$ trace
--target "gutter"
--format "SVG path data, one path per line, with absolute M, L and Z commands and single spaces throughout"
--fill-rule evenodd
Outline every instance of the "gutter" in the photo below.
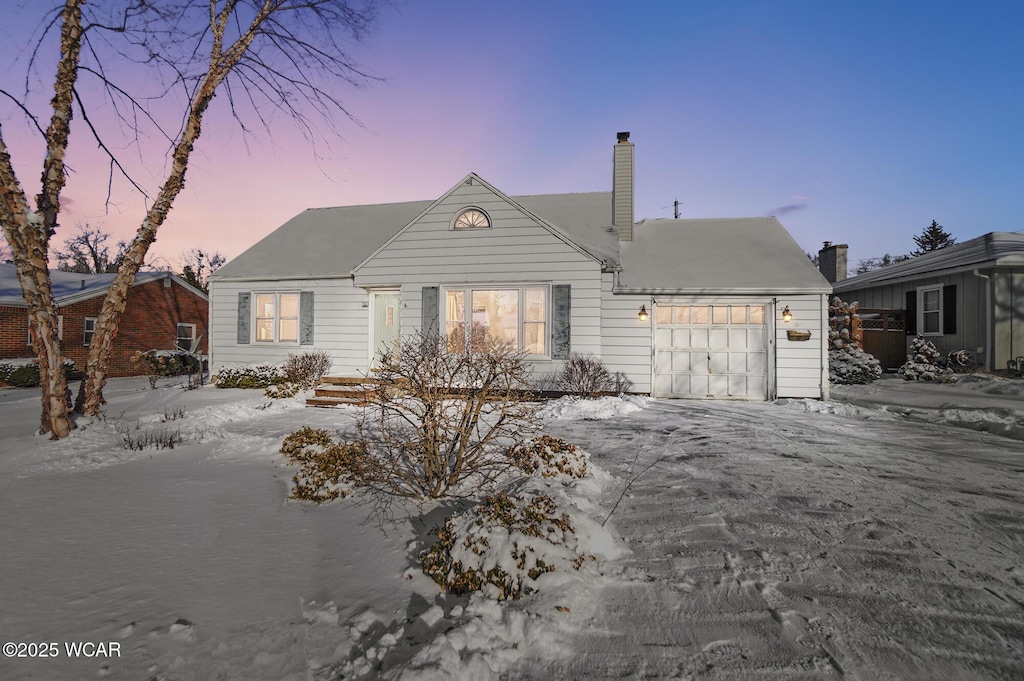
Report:
M 856 291 L 881 286 L 904 283 L 929 278 L 933 278 L 976 271 L 980 268 L 991 268 L 1007 264 L 1001 261 L 993 260 L 950 268 L 916 273 L 890 278 L 879 277 L 869 281 L 856 282 L 856 277 L 837 282 L 833 286 L 835 294 L 841 294 L 847 291 Z M 848 286 L 850 282 L 854 284 Z
M 992 313 L 992 301 L 991 297 L 992 283 L 991 276 L 980 273 L 977 267 L 973 271 L 974 276 L 986 280 L 985 288 L 986 292 L 986 313 L 985 336 L 985 368 L 990 371 L 993 369 L 993 363 L 992 350 L 993 346 Z

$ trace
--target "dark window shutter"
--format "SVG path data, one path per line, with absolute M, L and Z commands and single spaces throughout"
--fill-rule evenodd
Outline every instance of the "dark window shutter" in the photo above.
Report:
M 251 293 L 247 292 L 240 292 L 238 296 L 237 335 L 237 344 L 250 344 L 250 314 Z
M 314 341 L 314 292 L 310 291 L 305 291 L 300 293 L 299 326 L 299 343 L 302 345 L 312 345 Z
M 435 336 L 440 333 L 439 326 L 439 287 L 422 287 L 421 334 L 429 336 Z
M 943 317 L 943 334 L 953 334 L 957 333 L 956 317 L 956 285 L 948 285 L 943 287 L 942 293 Z
M 571 352 L 571 289 L 570 285 L 552 285 L 552 342 L 551 355 L 553 359 L 568 359 Z
M 905 296 L 906 304 L 905 303 L 906 316 L 905 323 L 906 335 L 917 335 L 917 321 L 916 312 L 917 294 L 916 290 L 911 290 L 906 292 Z

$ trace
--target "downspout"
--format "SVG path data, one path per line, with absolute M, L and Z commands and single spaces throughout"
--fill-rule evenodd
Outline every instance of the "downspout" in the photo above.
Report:
M 993 369 L 992 346 L 992 313 L 991 290 L 991 277 L 980 273 L 979 269 L 975 268 L 972 273 L 977 277 L 987 280 L 985 285 L 986 295 L 986 317 L 985 340 L 985 368 L 990 371 Z

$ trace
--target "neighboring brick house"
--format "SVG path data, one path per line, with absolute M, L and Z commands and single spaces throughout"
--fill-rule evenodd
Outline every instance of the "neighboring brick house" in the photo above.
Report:
M 175 275 L 167 272 L 140 272 L 128 294 L 126 308 L 121 318 L 109 365 L 109 377 L 138 375 L 144 372 L 130 361 L 135 352 L 155 349 L 189 348 L 198 340 L 198 350 L 206 352 L 208 333 L 208 297 Z M 50 271 L 54 296 L 58 309 L 60 330 L 65 358 L 74 361 L 78 368 L 84 369 L 93 330 L 113 274 L 84 274 Z M 0 264 L 0 359 L 34 358 L 34 354 L 29 341 L 27 308 L 12 264 Z

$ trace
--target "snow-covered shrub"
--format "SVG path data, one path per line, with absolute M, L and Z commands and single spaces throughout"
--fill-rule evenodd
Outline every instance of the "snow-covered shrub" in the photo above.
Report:
M 597 397 L 600 393 L 609 391 L 613 386 L 612 376 L 599 358 L 587 355 L 573 353 L 565 363 L 557 379 L 558 388 L 571 395 L 590 398 Z
M 839 384 L 858 384 L 869 383 L 881 377 L 881 363 L 873 356 L 862 349 L 853 333 L 853 326 L 858 317 L 859 302 L 847 303 L 835 296 L 829 306 L 829 377 L 831 382 Z
M 310 351 L 297 355 L 289 354 L 282 368 L 282 372 L 286 382 L 297 385 L 299 389 L 311 389 L 318 385 L 323 377 L 330 371 L 332 364 L 331 356 L 325 351 Z
M 282 399 L 294 397 L 300 392 L 302 388 L 299 384 L 286 381 L 268 386 L 265 390 L 265 396 L 272 399 Z
M 40 387 L 40 374 L 37 360 L 14 360 L 0 363 L 0 383 L 4 383 L 13 387 Z M 73 360 L 65 359 L 63 363 L 65 378 L 70 379 L 76 370 Z
M 511 495 L 500 493 L 485 498 L 482 504 L 465 512 L 452 514 L 437 535 L 440 540 L 420 555 L 421 569 L 444 589 L 456 594 L 462 594 L 478 590 L 490 598 L 505 600 L 535 591 L 535 580 L 545 573 L 557 570 L 578 569 L 587 558 L 578 552 L 576 533 L 568 515 L 562 512 L 549 496 Z
M 421 333 L 404 337 L 380 355 L 375 373 L 377 381 L 369 397 L 369 405 L 358 413 L 357 440 L 368 454 L 351 476 L 353 484 L 382 499 L 386 497 L 435 498 L 490 487 L 499 474 L 511 467 L 506 453 L 509 447 L 523 441 L 536 427 L 535 406 L 527 401 L 529 372 L 523 354 L 505 342 L 496 341 L 481 328 L 466 345 L 450 347 L 446 338 Z
M 943 356 L 934 345 L 919 334 L 911 343 L 910 351 L 907 357 L 907 361 L 898 369 L 898 374 L 906 380 L 940 381 L 951 380 L 952 372 L 947 368 L 938 363 Z
M 271 365 L 263 364 L 264 365 L 229 368 L 222 369 L 216 377 L 216 385 L 220 388 L 264 389 L 270 386 L 281 383 L 285 380 L 280 368 Z
M 555 477 L 562 475 L 580 479 L 586 475 L 588 456 L 585 452 L 574 445 L 556 437 L 543 435 L 527 443 L 514 446 L 508 450 L 508 456 L 517 468 L 528 474 L 537 474 L 543 477 Z
M 290 498 L 320 503 L 347 496 L 351 491 L 347 481 L 349 473 L 358 460 L 366 455 L 358 443 L 338 443 L 329 431 L 305 427 L 285 437 L 280 451 L 286 455 L 290 462 L 299 466 L 299 470 L 293 477 Z

